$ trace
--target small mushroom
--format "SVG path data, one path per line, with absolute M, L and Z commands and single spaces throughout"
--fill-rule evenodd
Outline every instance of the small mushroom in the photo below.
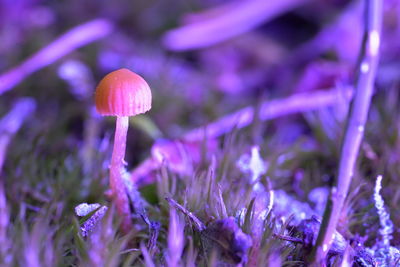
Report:
M 134 116 L 146 112 L 151 109 L 151 101 L 152 97 L 150 88 L 144 79 L 128 69 L 120 69 L 106 75 L 97 86 L 95 94 L 95 102 L 97 111 L 104 116 L 117 116 L 113 150 L 110 169 L 110 183 L 111 193 L 119 214 L 122 216 L 122 226 L 123 230 L 128 231 L 131 227 L 130 209 L 124 182 L 122 177 L 124 172 L 124 161 L 126 146 L 126 140 L 129 123 L 129 116 Z

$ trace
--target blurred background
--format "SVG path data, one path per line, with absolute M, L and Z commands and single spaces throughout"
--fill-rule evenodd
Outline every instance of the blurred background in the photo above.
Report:
M 69 140 L 65 142 L 55 141 L 46 153 L 55 153 L 66 146 L 76 146 L 82 138 L 84 118 L 88 108 L 93 106 L 93 94 L 97 82 L 107 73 L 123 66 L 141 74 L 148 82 L 153 90 L 154 98 L 153 109 L 147 116 L 136 121 L 146 132 L 134 128 L 130 134 L 133 138 L 129 145 L 136 151 L 140 152 L 152 143 L 152 139 L 160 137 L 173 138 L 182 136 L 187 130 L 201 126 L 221 116 L 245 106 L 256 105 L 257 101 L 287 96 L 293 93 L 331 88 L 352 84 L 362 33 L 362 1 L 346 1 L 342 0 L 320 1 L 303 0 L 267 1 L 258 0 L 246 1 L 171 1 L 84 1 L 80 0 L 58 1 L 3 0 L 0 4 L 0 72 L 5 73 L 53 42 L 63 34 L 80 25 L 99 19 L 98 24 L 81 32 L 82 36 L 89 35 L 92 30 L 94 36 L 79 47 L 72 48 L 52 62 L 28 74 L 0 99 L 1 111 L 5 112 L 16 97 L 31 96 L 38 102 L 36 122 L 49 130 L 49 138 Z M 384 90 L 397 86 L 400 69 L 398 65 L 400 38 L 398 1 L 385 1 L 384 34 L 378 88 Z M 309 129 L 302 124 L 286 133 L 292 138 Z M 142 154 L 128 155 L 129 162 L 137 162 Z M 68 49 L 67 37 L 60 46 Z M 37 66 L 40 59 L 36 58 L 29 64 Z

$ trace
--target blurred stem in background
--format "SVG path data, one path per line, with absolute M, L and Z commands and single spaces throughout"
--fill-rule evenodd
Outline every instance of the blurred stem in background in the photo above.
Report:
M 31 74 L 51 64 L 60 58 L 82 46 L 86 45 L 101 38 L 105 37 L 113 31 L 113 24 L 107 20 L 101 19 L 96 19 L 77 26 L 68 31 L 52 42 L 35 53 L 18 65 L 9 70 L 4 73 L 0 74 L 0 94 L 1 94 L 12 89 Z
M 227 40 L 249 31 L 262 24 L 288 11 L 308 2 L 310 0 L 286 0 L 274 1 L 255 0 L 251 1 L 234 1 L 223 4 L 215 8 L 195 14 L 188 15 L 186 19 L 192 22 L 169 31 L 164 35 L 163 40 L 164 46 L 169 49 L 175 51 L 183 51 L 208 47 Z
M 310 255 L 309 262 L 314 266 L 321 266 L 331 246 L 334 234 L 341 215 L 343 204 L 348 193 L 349 187 L 353 176 L 360 145 L 364 134 L 364 130 L 373 91 L 376 73 L 379 57 L 379 52 L 381 33 L 382 11 L 382 0 L 365 0 L 365 28 L 362 41 L 355 85 L 355 95 L 352 103 L 346 128 L 342 147 L 337 180 L 331 190 L 318 236 L 316 245 Z

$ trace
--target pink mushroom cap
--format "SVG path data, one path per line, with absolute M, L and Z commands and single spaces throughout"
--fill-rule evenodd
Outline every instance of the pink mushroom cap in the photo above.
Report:
M 96 89 L 95 96 L 95 103 L 97 111 L 104 116 L 134 116 L 138 114 L 144 113 L 151 109 L 151 104 L 152 96 L 150 88 L 146 81 L 139 75 L 127 69 L 123 68 L 112 72 L 106 75 L 99 83 Z

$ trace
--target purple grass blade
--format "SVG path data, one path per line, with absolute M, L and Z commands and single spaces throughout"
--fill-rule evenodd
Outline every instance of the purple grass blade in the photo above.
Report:
M 8 234 L 10 223 L 10 213 L 9 208 L 7 204 L 6 193 L 5 195 L 4 187 L 2 182 L 0 182 L 0 245 L 1 243 L 0 250 L 0 265 L 4 264 L 8 267 L 11 263 L 12 259 L 12 253 L 9 252 L 13 244 L 9 237 L 9 232 Z
M 10 90 L 31 74 L 41 69 L 42 68 L 51 64 L 60 58 L 80 47 L 104 37 L 110 34 L 113 30 L 113 26 L 109 21 L 102 19 L 97 19 L 80 25 L 70 30 L 48 45 L 37 52 L 17 66 L 0 75 L 0 95 L 9 90 Z
M 262 103 L 259 114 L 259 119 L 262 121 L 273 119 L 281 116 L 314 110 L 334 105 L 344 99 L 347 100 L 351 99 L 352 91 L 348 89 L 332 89 L 327 91 L 315 91 L 311 93 L 302 93 L 296 94 L 284 99 L 278 100 L 266 101 Z M 235 128 L 240 129 L 250 125 L 254 118 L 254 107 L 247 107 L 235 112 L 227 115 L 209 124 L 205 127 L 208 138 L 214 138 L 230 132 Z M 186 133 L 183 139 L 190 141 L 198 141 L 203 140 L 205 131 L 203 126 Z
M 215 11 L 209 11 L 205 13 L 212 13 L 211 17 L 203 19 L 198 19 L 197 23 L 192 23 L 170 31 L 166 33 L 163 40 L 166 47 L 171 50 L 180 51 L 203 48 L 221 42 L 249 31 L 265 22 L 278 16 L 309 1 L 307 0 L 283 0 L 277 1 L 255 0 L 249 1 L 237 1 L 228 3 L 223 6 L 217 7 Z
M 1 172 L 4 162 L 8 146 L 13 136 L 14 136 L 28 116 L 32 114 L 36 107 L 36 103 L 33 99 L 29 98 L 20 98 L 14 105 L 11 111 L 0 120 L 0 172 Z
M 184 246 L 185 240 L 184 233 L 184 229 L 185 225 L 184 224 L 176 212 L 175 208 L 171 207 L 170 210 L 170 219 L 168 231 L 168 247 L 166 259 L 167 263 L 169 267 L 177 267 L 181 266 L 180 263 Z
M 358 76 L 355 85 L 356 89 L 354 99 L 351 108 L 342 147 L 337 180 L 335 185 L 332 189 L 331 195 L 328 201 L 317 241 L 316 246 L 310 256 L 310 260 L 315 266 L 319 266 L 326 256 L 331 246 L 335 230 L 340 217 L 344 201 L 348 193 L 349 187 L 353 176 L 361 142 L 364 134 L 364 129 L 367 118 L 374 87 L 374 82 L 379 59 L 379 51 L 381 34 L 382 12 L 382 0 L 369 0 L 365 2 L 365 30 L 360 55 L 360 61 L 358 67 Z

